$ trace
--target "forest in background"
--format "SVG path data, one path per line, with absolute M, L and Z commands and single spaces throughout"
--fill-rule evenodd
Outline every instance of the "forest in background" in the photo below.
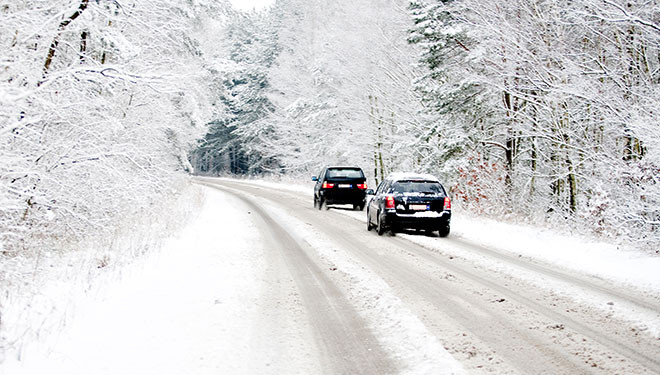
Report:
M 548 226 L 575 227 L 656 251 L 660 236 L 660 129 L 656 115 L 660 109 L 660 6 L 654 2 L 608 0 L 548 1 L 406 0 L 324 1 L 281 0 L 268 12 L 245 15 L 228 21 L 224 43 L 233 65 L 223 81 L 221 99 L 231 115 L 216 118 L 191 159 L 197 173 L 216 175 L 286 175 L 305 179 L 326 164 L 356 164 L 362 166 L 375 183 L 392 171 L 411 170 L 439 175 L 456 202 L 473 213 L 529 221 Z

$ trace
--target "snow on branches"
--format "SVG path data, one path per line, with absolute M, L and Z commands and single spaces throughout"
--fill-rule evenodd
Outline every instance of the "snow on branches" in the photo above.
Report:
M 527 0 L 499 1 L 456 0 L 452 1 L 418 0 L 410 7 L 416 24 L 410 39 L 424 48 L 422 60 L 429 71 L 418 87 L 435 116 L 430 126 L 446 136 L 439 143 L 465 140 L 448 160 L 450 165 L 469 164 L 469 157 L 477 151 L 487 161 L 504 165 L 507 188 L 503 190 L 513 211 L 528 216 L 544 216 L 549 213 L 573 219 L 605 233 L 619 234 L 657 244 L 660 237 L 659 219 L 660 187 L 654 179 L 643 178 L 647 170 L 656 170 L 660 166 L 658 112 L 660 108 L 659 7 L 642 1 L 533 1 Z M 456 171 L 445 169 L 447 176 Z
M 204 63 L 195 38 L 196 14 L 202 14 L 203 4 L 190 2 L 183 6 L 164 0 L 95 2 L 84 0 L 20 0 L 0 5 L 0 154 L 0 244 L 5 257 L 43 247 L 44 240 L 80 240 L 111 235 L 114 224 L 127 215 L 144 210 L 162 194 L 169 193 L 177 172 L 189 168 L 185 152 L 203 131 L 210 114 Z

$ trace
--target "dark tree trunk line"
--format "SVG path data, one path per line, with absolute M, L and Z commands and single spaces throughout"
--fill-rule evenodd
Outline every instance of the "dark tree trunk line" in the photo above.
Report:
M 76 19 L 87 9 L 90 0 L 82 0 L 77 10 L 70 16 L 62 20 L 58 27 L 57 32 L 51 43 L 46 59 L 44 63 L 43 74 L 44 79 L 48 73 L 57 49 L 62 34 L 70 23 L 71 23 Z M 86 38 L 86 32 L 85 34 L 84 38 Z

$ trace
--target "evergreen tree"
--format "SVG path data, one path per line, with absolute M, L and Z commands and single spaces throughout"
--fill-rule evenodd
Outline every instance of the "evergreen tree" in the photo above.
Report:
M 279 164 L 273 157 L 262 152 L 263 146 L 273 134 L 262 120 L 275 110 L 273 105 L 267 97 L 266 92 L 269 87 L 268 78 L 268 70 L 277 55 L 277 36 L 273 19 L 268 13 L 235 13 L 231 15 L 231 21 L 224 32 L 226 41 L 223 49 L 227 51 L 228 60 L 222 71 L 216 72 L 221 78 L 219 85 L 219 100 L 225 109 L 221 117 L 211 122 L 209 130 L 192 156 L 196 171 L 201 173 L 220 174 L 258 174 L 277 169 Z

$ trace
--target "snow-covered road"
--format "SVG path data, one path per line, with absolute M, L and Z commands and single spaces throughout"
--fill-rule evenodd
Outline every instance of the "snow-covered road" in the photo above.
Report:
M 465 234 L 471 229 L 455 224 L 456 233 L 445 239 L 411 233 L 380 237 L 365 228 L 364 213 L 336 208 L 320 211 L 313 208 L 310 193 L 271 185 L 221 179 L 197 178 L 208 199 L 197 219 L 159 252 L 133 268 L 101 301 L 81 302 L 79 317 L 63 330 L 58 343 L 48 353 L 28 352 L 23 360 L 4 363 L 8 374 L 56 373 L 67 374 L 437 374 L 459 373 L 564 374 L 591 373 L 660 373 L 660 292 L 655 284 L 631 286 L 635 280 L 625 283 L 603 271 L 595 276 L 523 251 L 502 251 Z
M 660 371 L 658 331 L 660 304 L 657 292 L 626 288 L 619 282 L 578 272 L 534 258 L 498 251 L 461 236 L 440 239 L 410 233 L 391 237 L 380 237 L 364 230 L 364 213 L 337 209 L 319 211 L 312 208 L 308 194 L 282 191 L 272 187 L 226 181 L 210 183 L 255 202 L 269 211 L 278 222 L 302 241 L 311 245 L 311 256 L 318 257 L 322 269 L 336 269 L 333 280 L 349 297 L 391 357 L 400 359 L 398 371 L 423 372 L 430 368 L 440 369 L 449 365 L 445 359 L 436 362 L 432 359 L 443 358 L 434 344 L 435 339 L 469 372 L 521 373 L 639 373 Z

